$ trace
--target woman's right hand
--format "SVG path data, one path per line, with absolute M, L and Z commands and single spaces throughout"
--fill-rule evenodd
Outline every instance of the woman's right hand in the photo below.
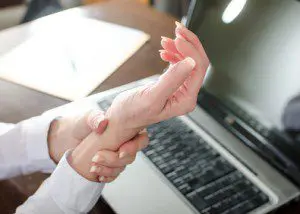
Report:
M 151 124 L 190 112 L 195 108 L 199 91 L 209 64 L 209 61 L 201 44 L 197 36 L 182 25 L 178 23 L 175 31 L 176 35 L 176 40 L 163 38 L 162 45 L 164 49 L 161 53 L 161 58 L 171 63 L 168 69 L 159 79 L 156 83 L 123 93 L 116 97 L 111 106 L 106 114 L 110 121 L 108 131 L 112 130 L 115 133 L 117 133 L 115 142 L 124 142 L 134 136 L 138 131 Z M 109 144 L 110 148 L 116 149 L 120 144 L 113 145 Z M 172 54 L 178 57 L 171 58 Z M 164 40 L 168 41 L 166 46 Z

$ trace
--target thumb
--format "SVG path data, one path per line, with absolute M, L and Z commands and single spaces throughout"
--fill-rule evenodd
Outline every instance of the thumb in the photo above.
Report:
M 178 89 L 184 82 L 188 77 L 194 68 L 196 64 L 194 60 L 192 58 L 188 57 L 183 60 L 173 65 L 171 65 L 165 73 L 161 75 L 158 81 L 154 86 L 152 90 L 156 97 L 160 100 L 166 101 L 172 94 L 178 90 Z
M 81 140 L 85 138 L 93 131 L 97 132 L 98 134 L 102 134 L 104 131 L 108 123 L 108 119 L 106 117 L 105 119 L 105 114 L 103 111 L 97 110 L 92 110 L 77 118 L 73 129 L 73 135 L 76 139 Z
M 131 140 L 127 142 L 120 146 L 118 153 L 119 153 L 119 158 L 124 158 L 124 157 L 136 155 L 137 152 L 143 149 L 149 144 L 149 140 L 147 131 L 143 130 L 136 136 Z

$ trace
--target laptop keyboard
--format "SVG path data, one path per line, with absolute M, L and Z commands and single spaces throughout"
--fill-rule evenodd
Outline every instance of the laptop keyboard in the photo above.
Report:
M 153 125 L 148 128 L 150 143 L 148 147 L 142 151 L 157 167 L 174 186 L 200 213 L 206 214 L 240 214 L 247 213 L 269 202 L 269 198 L 232 165 L 181 120 L 177 118 L 173 118 Z M 110 97 L 101 101 L 97 104 L 104 110 L 108 109 L 114 97 Z

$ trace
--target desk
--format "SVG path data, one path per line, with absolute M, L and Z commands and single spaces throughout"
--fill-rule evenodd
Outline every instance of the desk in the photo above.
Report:
M 174 26 L 174 19 L 147 6 L 130 0 L 111 0 L 98 4 L 66 11 L 64 13 L 72 15 L 75 13 L 82 16 L 94 18 L 135 28 L 142 30 L 151 35 L 151 40 L 146 44 L 132 57 L 124 64 L 115 73 L 96 89 L 94 93 L 105 90 L 161 72 L 167 65 L 160 60 L 158 51 L 160 48 L 160 35 L 173 36 Z M 38 115 L 46 110 L 68 103 L 64 100 L 60 99 L 8 82 L 0 80 L 0 121 L 15 123 L 30 117 Z M 13 213 L 13 210 L 35 191 L 40 184 L 47 176 L 37 173 L 36 174 L 9 180 L 9 181 L 0 182 L 0 213 Z M 32 35 L 30 31 L 30 23 L 28 24 L 16 27 L 5 32 L 0 33 L 0 55 L 8 51 L 15 46 L 20 44 Z M 107 213 L 112 213 L 112 211 L 99 203 L 93 213 Z
M 1 0 L 0 4 L 0 8 L 3 7 L 7 7 L 17 5 L 23 4 L 23 1 L 21 0 Z
M 102 91 L 161 72 L 166 65 L 160 60 L 158 52 L 160 48 L 160 36 L 163 35 L 172 37 L 174 28 L 174 19 L 164 14 L 158 12 L 144 5 L 137 3 L 132 0 L 113 0 L 98 4 L 66 11 L 63 13 L 70 14 L 75 13 L 82 16 L 94 18 L 127 26 L 142 30 L 151 35 L 151 40 L 123 65 L 109 78 L 100 86 L 93 93 Z M 6 81 L 0 80 L 0 121 L 15 123 L 30 117 L 38 115 L 48 109 L 56 107 L 67 103 L 67 101 L 44 94 Z M 40 173 L 0 182 L 0 213 L 13 213 L 16 207 L 22 203 L 27 197 L 33 193 L 47 176 Z M 32 35 L 30 31 L 30 23 L 28 24 L 16 27 L 5 32 L 0 33 L 0 55 L 6 52 L 15 46 L 21 43 Z M 91 213 L 111 214 L 114 212 L 101 199 Z M 286 209 L 278 213 L 298 213 L 291 210 L 300 210 L 300 206 L 297 204 L 290 206 Z

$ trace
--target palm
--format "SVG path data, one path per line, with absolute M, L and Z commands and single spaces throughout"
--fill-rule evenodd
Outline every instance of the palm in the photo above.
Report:
M 185 28 L 176 28 L 176 34 L 180 33 L 184 34 L 184 40 L 182 35 L 174 40 L 168 38 L 162 45 L 164 49 L 161 53 L 161 57 L 166 61 L 170 62 L 170 66 L 167 71 L 163 74 L 155 84 L 133 91 L 128 92 L 116 98 L 108 112 L 110 118 L 119 127 L 118 132 L 121 133 L 131 129 L 135 130 L 123 136 L 118 137 L 122 140 L 128 140 L 129 137 L 133 137 L 135 132 L 140 129 L 157 122 L 168 119 L 172 117 L 182 115 L 191 111 L 195 108 L 198 93 L 202 84 L 209 61 L 201 44 L 196 36 Z
M 195 101 L 195 98 L 189 95 L 187 87 L 183 84 L 170 98 L 168 98 L 162 112 L 167 117 L 178 116 L 184 114 L 193 110 Z

